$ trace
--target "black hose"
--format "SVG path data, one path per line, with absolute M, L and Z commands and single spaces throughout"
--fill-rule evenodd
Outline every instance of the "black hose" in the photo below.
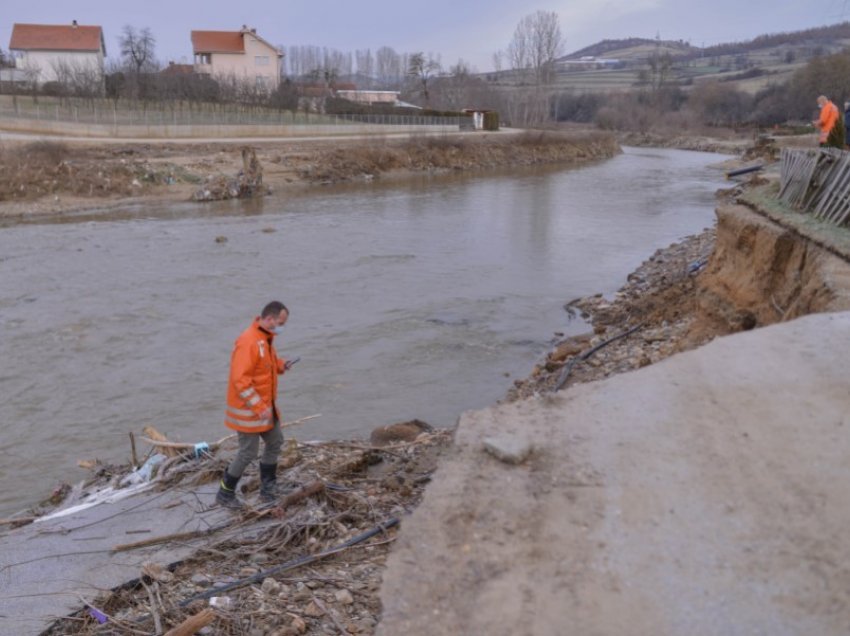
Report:
M 759 164 L 754 166 L 733 170 L 726 173 L 726 177 L 729 178 L 746 174 L 760 170 L 763 168 L 763 164 Z
M 573 368 L 578 362 L 586 360 L 598 351 L 608 345 L 633 333 L 642 327 L 644 323 L 640 323 L 626 331 L 603 342 L 597 345 L 581 355 L 572 359 L 564 368 L 560 374 L 554 390 L 557 391 L 561 389 L 566 382 Z

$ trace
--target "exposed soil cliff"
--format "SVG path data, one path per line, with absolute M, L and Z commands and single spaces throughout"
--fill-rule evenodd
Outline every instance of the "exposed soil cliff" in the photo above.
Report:
M 716 322 L 720 328 L 738 329 L 793 319 L 806 314 L 850 309 L 850 264 L 839 256 L 741 205 L 729 205 L 718 208 L 717 240 L 715 250 L 705 272 L 699 279 L 698 310 L 704 320 Z
M 580 311 L 593 324 L 593 332 L 560 342 L 526 380 L 518 381 L 507 398 L 511 400 L 550 390 L 556 386 L 591 381 L 652 364 L 675 353 L 692 349 L 719 336 L 789 320 L 806 314 L 850 310 L 850 255 L 834 245 L 825 245 L 749 207 L 729 202 L 717 208 L 717 226 L 658 251 L 634 272 L 612 300 L 598 296 L 574 300 L 566 305 L 568 312 Z

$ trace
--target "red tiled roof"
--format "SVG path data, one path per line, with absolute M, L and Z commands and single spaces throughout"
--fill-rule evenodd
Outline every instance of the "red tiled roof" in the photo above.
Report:
M 172 62 L 159 73 L 165 75 L 188 75 L 194 73 L 194 67 L 190 64 L 177 64 Z
M 19 24 L 15 23 L 13 27 L 9 50 L 51 50 L 74 51 L 99 51 L 103 45 L 103 38 L 101 26 L 90 26 Z
M 244 47 L 243 35 L 241 31 L 198 31 L 192 30 L 191 37 L 194 54 L 205 53 L 244 53 Z

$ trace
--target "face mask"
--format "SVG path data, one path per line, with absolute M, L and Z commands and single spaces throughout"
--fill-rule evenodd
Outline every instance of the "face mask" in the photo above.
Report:
M 278 325 L 275 326 L 270 329 L 271 334 L 280 335 L 282 331 L 282 326 Z

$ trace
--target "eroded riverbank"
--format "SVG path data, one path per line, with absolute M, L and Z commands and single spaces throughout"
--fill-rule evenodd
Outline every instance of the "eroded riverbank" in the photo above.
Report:
M 176 142 L 98 145 L 94 142 L 65 142 L 55 140 L 30 142 L 5 142 L 0 149 L 0 219 L 31 218 L 99 209 L 106 215 L 112 210 L 145 204 L 164 204 L 188 201 L 203 184 L 225 177 L 234 177 L 242 168 L 242 144 L 209 142 L 189 145 Z M 412 138 L 405 140 L 375 138 L 354 140 L 343 138 L 309 141 L 264 142 L 253 145 L 263 170 L 263 183 L 279 196 L 307 186 L 351 182 L 363 182 L 414 175 L 473 172 L 508 166 L 555 165 L 567 166 L 614 156 L 621 150 L 612 135 L 594 132 L 561 133 L 543 132 L 510 133 L 506 132 Z
M 565 292 L 564 273 L 579 270 L 580 264 L 590 262 L 592 255 L 580 254 L 576 244 L 562 243 L 558 237 L 575 237 L 579 227 L 590 233 L 581 237 L 581 241 L 602 240 L 608 245 L 617 238 L 610 226 L 624 224 L 627 220 L 606 216 L 622 204 L 622 196 L 612 198 L 611 207 L 602 206 L 598 209 L 590 209 L 594 223 L 586 227 L 573 216 L 565 216 L 564 206 L 566 201 L 577 198 L 580 191 L 588 191 L 592 182 L 602 177 L 595 169 L 589 173 L 584 173 L 579 181 L 569 183 L 567 188 L 560 189 L 546 179 L 535 179 L 524 185 L 521 193 L 534 193 L 534 206 L 528 203 L 523 204 L 524 198 L 515 195 L 517 204 L 503 214 L 497 213 L 495 205 L 480 219 L 464 219 L 464 225 L 475 225 L 478 229 L 469 236 L 462 237 L 467 250 L 476 243 L 470 237 L 482 243 L 488 254 L 494 250 L 494 240 L 507 242 L 499 250 L 499 260 L 474 260 L 470 266 L 486 270 L 489 282 L 502 266 L 514 268 L 527 261 L 534 263 L 535 267 L 519 277 L 523 292 L 518 294 L 518 301 L 526 306 L 531 302 L 530 295 L 545 295 L 544 302 L 552 302 L 555 313 L 559 312 L 555 292 L 528 288 L 532 280 L 528 274 L 550 271 L 554 263 L 548 259 L 565 250 L 573 252 L 568 260 L 557 263 L 557 271 L 553 272 L 558 285 L 557 297 L 562 299 Z M 374 581 L 380 576 L 380 560 L 374 552 L 381 552 L 386 547 L 374 546 L 372 563 L 364 564 L 342 556 L 329 562 L 328 570 L 318 571 L 312 568 L 300 574 L 293 574 L 292 580 L 274 580 L 264 586 L 249 585 L 233 596 L 236 607 L 243 601 L 249 610 L 246 615 L 229 610 L 216 610 L 218 623 L 234 630 L 262 630 L 276 629 L 282 634 L 307 633 L 322 633 L 332 625 L 339 630 L 338 623 L 351 633 L 370 633 L 379 607 Z M 428 361 L 433 353 L 443 375 L 450 364 L 447 356 L 459 346 L 465 358 L 475 354 L 476 348 L 470 346 L 468 340 L 471 333 L 482 331 L 482 325 L 472 319 L 480 316 L 480 308 L 493 313 L 496 324 L 506 318 L 504 302 L 494 303 L 488 292 L 482 306 L 466 311 L 452 305 L 447 312 L 445 299 L 437 304 L 441 309 L 435 313 L 430 309 L 424 316 L 424 322 L 442 329 L 461 332 L 461 339 L 448 339 L 439 347 L 416 347 L 419 354 L 414 358 L 420 366 Z M 621 166 L 620 181 L 626 181 L 634 176 L 645 162 L 661 159 L 663 164 L 652 172 L 652 177 L 644 185 L 651 196 L 645 201 L 646 209 L 636 204 L 629 216 L 633 219 L 645 213 L 652 218 L 666 214 L 659 206 L 657 196 L 663 184 L 663 174 L 674 164 L 680 165 L 689 156 L 677 154 L 675 158 L 651 153 L 641 153 L 630 158 L 640 160 Z M 162 586 L 165 598 L 184 599 L 201 589 L 210 589 L 200 575 L 192 582 L 191 577 L 201 572 L 199 567 L 193 565 L 193 569 L 180 570 L 171 581 L 157 580 L 157 585 Z M 92 604 L 111 601 L 110 611 L 122 620 L 131 619 L 148 611 L 144 603 L 148 592 L 142 587 L 137 587 L 131 595 L 111 595 Z M 369 482 L 369 474 L 360 475 L 366 479 L 348 496 L 362 503 L 364 498 L 371 515 L 377 501 L 368 499 L 381 494 L 385 485 L 390 491 L 397 485 L 404 492 L 406 485 L 403 481 L 393 484 L 395 478 L 393 470 L 390 475 L 382 476 L 380 482 Z M 655 236 L 651 245 L 657 242 L 657 228 L 644 219 L 627 232 L 630 249 L 646 252 L 647 248 L 637 245 L 637 237 L 645 232 L 647 236 Z M 249 557 L 248 561 L 231 560 L 232 573 L 222 575 L 236 578 L 248 575 L 248 568 L 254 574 L 262 570 L 261 563 L 251 562 Z M 410 247 L 407 257 L 401 258 L 399 253 L 390 254 L 389 263 L 409 263 L 423 256 L 417 250 L 428 233 L 419 232 L 416 237 L 417 247 Z M 590 290 L 603 288 L 616 289 L 614 280 L 621 280 L 624 269 L 611 281 L 582 279 L 578 287 Z M 174 607 L 157 604 L 161 619 L 171 626 L 186 614 Z M 681 196 L 677 196 L 675 205 L 663 224 L 667 230 L 685 215 Z M 247 238 L 251 240 L 274 237 L 276 233 L 265 233 L 262 228 L 268 225 L 268 218 L 253 225 Z M 610 264 L 599 258 L 594 263 L 593 271 L 606 270 L 613 274 L 622 265 L 622 259 Z M 559 212 L 540 216 L 531 214 L 532 208 L 556 201 L 558 206 L 550 206 Z M 204 552 L 202 559 L 211 572 L 218 574 L 218 561 L 213 562 L 212 552 Z M 309 517 L 318 501 L 309 500 L 297 509 L 299 514 Z M 371 452 L 373 458 L 384 454 L 394 462 L 401 453 L 398 449 Z M 446 271 L 454 272 L 453 282 L 457 285 L 457 270 L 439 268 L 439 279 L 444 287 Z M 348 578 L 346 571 L 351 564 L 363 575 L 364 579 Z M 418 488 L 425 482 L 417 482 L 405 496 L 415 495 L 408 505 L 415 505 Z M 438 255 L 440 259 L 446 259 L 455 248 L 451 245 L 444 245 Z M 331 527 L 338 530 L 333 521 L 348 522 L 344 519 L 323 519 L 319 520 L 324 528 Z M 186 228 L 170 228 L 185 237 L 191 236 L 196 227 Z M 84 617 L 89 622 L 79 626 L 85 629 L 96 629 L 93 617 L 89 614 Z M 526 243 L 530 249 L 517 254 L 517 260 L 504 261 Z M 220 409 L 220 396 L 216 393 L 212 411 L 217 417 Z M 413 470 L 413 478 L 427 477 L 428 468 Z M 494 227 L 499 231 L 493 236 L 481 234 L 483 227 Z M 275 623 L 261 623 L 262 607 L 268 617 L 274 617 Z M 519 324 L 527 339 L 529 326 L 523 317 Z M 376 542 L 392 540 L 395 531 L 390 530 Z M 501 191 L 493 194 L 487 201 L 494 202 L 505 197 Z M 422 209 L 416 208 L 408 221 L 422 217 Z M 597 205 L 603 198 L 599 191 L 591 195 Z M 151 227 L 146 226 L 137 228 L 141 234 L 148 235 Z M 388 215 L 391 227 L 398 225 L 395 215 Z M 605 232 L 601 235 L 590 230 L 605 225 Z M 370 449 L 366 449 L 360 465 L 367 463 Z M 490 333 L 487 337 L 489 347 L 493 347 L 495 341 Z M 404 321 L 401 326 L 415 326 L 419 322 Z M 309 552 L 317 548 L 308 541 L 305 550 Z M 236 234 L 231 230 L 229 244 L 234 243 Z M 358 262 L 368 257 L 361 254 L 354 254 Z M 579 207 L 591 208 L 589 202 L 579 202 Z M 78 342 L 79 353 L 85 350 L 84 342 Z M 558 323 L 545 318 L 548 328 Z M 519 230 L 531 226 L 531 231 L 527 235 Z M 495 367 L 492 371 L 500 376 L 502 367 Z M 345 357 L 337 354 L 333 357 L 338 363 Z M 179 428 L 182 439 L 187 439 L 186 431 Z M 282 523 L 278 530 L 285 533 L 287 524 Z M 207 230 L 206 242 L 212 241 L 212 235 Z M 370 328 L 368 336 L 375 338 L 375 330 Z M 453 207 L 447 199 L 441 207 Z M 96 232 L 96 227 L 86 228 L 87 233 Z M 398 194 L 393 196 L 394 205 L 398 206 Z M 419 288 L 412 287 L 409 294 L 416 294 Z M 361 514 L 357 524 L 369 517 Z M 362 296 L 363 290 L 359 288 L 352 291 Z M 198 330 L 198 325 L 191 325 L 193 334 Z M 355 598 L 355 603 L 348 603 L 349 595 Z M 381 285 L 388 282 L 388 278 L 380 278 Z M 444 226 L 447 219 L 440 217 L 440 224 Z M 118 227 L 125 235 L 128 227 Z M 93 239 L 97 242 L 105 240 L 105 236 Z M 691 222 L 700 222 L 698 214 Z M 699 187 L 704 188 L 708 183 L 700 182 Z M 399 331 L 396 323 L 391 333 Z M 122 446 L 126 446 L 126 436 L 121 441 Z M 480 287 L 483 283 L 479 280 L 474 286 Z M 333 481 L 329 473 L 323 477 Z M 606 184 L 612 189 L 610 181 L 603 180 Z M 152 614 L 144 620 L 153 621 Z M 391 504 L 386 511 L 394 512 Z M 372 222 L 371 232 L 377 231 Z M 357 278 L 347 277 L 349 283 Z M 634 200 L 635 188 L 630 193 Z M 410 298 L 406 295 L 395 300 Z M 442 232 L 440 241 L 446 240 Z M 114 337 L 120 339 L 120 335 L 120 331 Z M 492 367 L 492 361 L 484 361 Z M 397 375 L 401 372 L 397 369 L 393 372 Z M 276 586 L 282 583 L 286 588 Z M 434 393 L 425 391 L 433 397 Z M 201 611 L 197 605 L 194 610 Z M 285 231 L 291 233 L 291 227 Z M 353 533 L 353 526 L 348 531 Z
M 306 568 L 264 575 L 273 566 L 291 559 L 312 533 L 320 540 L 307 553 L 317 554 L 391 515 L 408 513 L 419 504 L 423 485 L 431 478 L 435 460 L 450 438 L 446 432 L 435 432 L 396 446 L 374 447 L 358 442 L 291 448 L 280 464 L 302 485 L 317 480 L 350 490 L 330 490 L 293 504 L 279 523 L 248 542 L 208 537 L 197 557 L 166 568 L 147 566 L 147 585 L 156 585 L 158 601 L 152 601 L 141 584 L 87 600 L 121 624 L 153 627 L 153 606 L 166 626 L 209 611 L 207 597 L 182 606 L 182 601 L 214 592 L 216 587 L 248 581 L 214 595 L 228 599 L 208 617 L 217 633 L 318 634 L 334 629 L 353 634 L 373 634 L 382 616 L 379 584 L 397 529 L 387 528 L 361 548 Z M 590 382 L 654 364 L 678 352 L 695 348 L 719 336 L 774 323 L 808 313 L 850 309 L 850 265 L 843 259 L 774 224 L 755 211 L 727 202 L 718 208 L 718 226 L 657 251 L 628 277 L 628 283 L 609 299 L 596 295 L 566 305 L 591 317 L 596 333 L 563 341 L 527 381 L 519 383 L 512 397 L 539 396 L 497 409 L 495 418 L 524 416 L 540 407 L 553 411 L 570 406 L 573 392 L 542 400 L 569 364 L 586 352 L 638 324 L 639 331 L 605 347 L 575 366 L 566 384 Z M 535 454 L 529 471 L 499 465 L 470 445 L 470 423 L 484 421 L 491 411 L 467 414 L 463 448 L 450 450 L 455 472 L 460 451 L 477 470 L 523 471 L 540 497 L 551 498 L 556 475 L 569 481 L 567 490 L 577 489 L 567 508 L 572 524 L 559 525 L 579 550 L 594 510 L 602 510 L 600 501 L 590 502 L 582 495 L 590 485 L 600 489 L 610 476 L 610 466 L 593 464 L 584 454 L 591 432 L 580 438 L 566 432 L 562 476 L 542 451 Z M 511 528 L 511 546 L 534 545 L 536 534 L 522 530 L 524 515 L 509 517 L 492 527 L 482 521 L 487 515 L 465 515 L 458 509 L 440 523 L 459 530 L 440 559 L 459 549 L 458 562 L 489 563 L 499 571 L 508 568 L 528 569 L 537 557 L 487 540 L 499 528 Z M 424 585 L 439 591 L 451 586 L 458 576 L 465 581 L 477 566 L 469 565 L 463 572 L 446 565 L 451 575 L 441 582 L 439 559 L 421 561 L 416 578 L 399 582 L 399 557 L 395 557 L 395 570 L 388 594 L 392 597 L 391 626 L 428 624 L 414 604 L 398 604 Z M 486 620 L 465 604 L 475 586 L 430 600 L 452 616 L 436 618 L 438 624 Z M 97 634 L 96 618 L 85 612 L 56 626 L 63 633 Z M 223 464 L 218 460 L 183 474 L 194 480 L 211 480 Z M 757 423 L 742 412 L 735 415 L 738 428 L 746 425 L 748 438 L 762 439 Z M 521 507 L 528 497 L 515 494 L 487 514 L 499 516 L 507 508 Z M 534 612 L 532 620 L 553 628 L 560 623 L 556 613 Z M 524 591 L 528 598 L 544 596 L 539 579 Z M 409 554 L 412 544 L 429 543 L 428 538 L 412 541 L 409 534 L 403 541 L 402 554 Z M 619 622 L 595 623 L 603 633 L 617 633 Z M 726 530 L 722 519 L 700 516 L 701 521 Z M 537 577 L 563 576 L 534 566 Z M 712 488 L 722 492 L 722 480 L 712 472 Z M 541 421 L 529 414 L 529 430 L 538 430 Z M 463 498 L 452 497 L 451 509 L 465 506 Z M 579 580 L 589 571 L 584 565 L 572 574 Z M 720 357 L 735 367 L 728 348 Z M 439 489 L 459 487 L 443 478 Z M 238 522 L 250 529 L 251 515 Z M 278 544 L 290 532 L 295 541 Z M 679 501 L 668 503 L 685 513 Z M 248 494 L 257 486 L 247 479 Z M 706 409 L 700 421 L 713 417 Z M 741 269 L 750 273 L 742 284 Z M 496 554 L 511 554 L 500 562 Z M 787 249 L 790 240 L 800 249 Z M 726 388 L 717 397 L 730 395 Z

